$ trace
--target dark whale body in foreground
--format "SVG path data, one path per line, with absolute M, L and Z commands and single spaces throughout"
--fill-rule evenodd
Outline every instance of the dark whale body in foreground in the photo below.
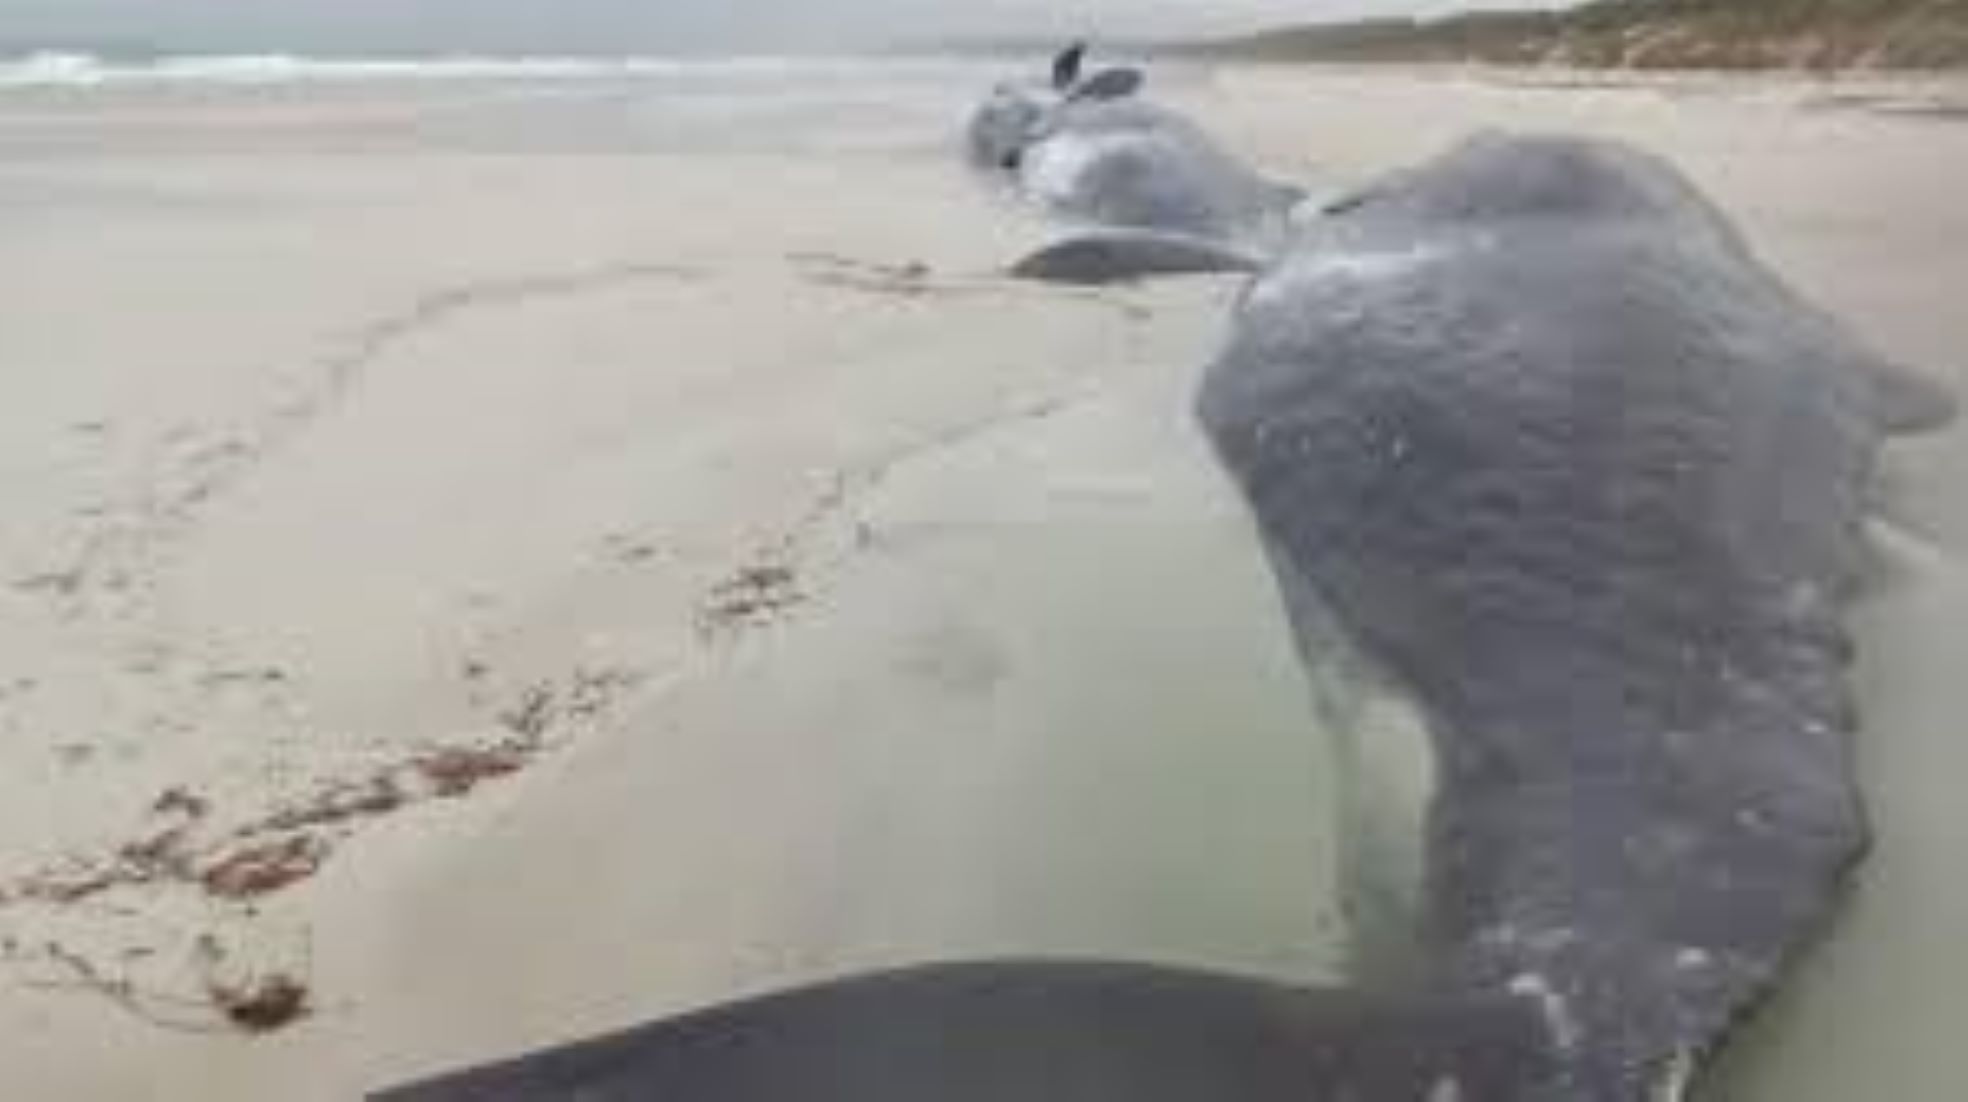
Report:
M 1234 978 L 1123 964 L 1036 962 L 941 966 L 863 978 L 743 1003 L 380 1096 L 387 1102 L 494 1102 L 703 1100 L 707 1102 L 1214 1102 L 1358 1102 L 1396 1099 L 1423 1102 L 1500 1098 L 1550 1059 L 1545 1025 L 1534 1007 L 1515 999 L 1459 1000 L 1311 991 Z
M 1671 1097 L 1829 915 L 1868 838 L 1847 744 L 1855 725 L 1842 614 L 1859 575 L 1865 487 L 1882 436 L 1944 421 L 1949 404 L 1881 362 L 1757 263 L 1725 221 L 1664 164 L 1617 146 L 1560 139 L 1490 137 L 1388 181 L 1316 227 L 1248 289 L 1197 408 L 1222 461 L 1248 498 L 1308 659 L 1332 644 L 1351 647 L 1426 717 L 1437 763 L 1416 929 L 1419 981 L 1397 990 L 1311 990 L 1139 966 L 1033 962 L 957 965 L 838 982 L 716 1010 L 396 1091 L 395 1100 L 677 1099 L 686 1102 L 1024 1102 L 1270 1102 L 1631 1102 Z

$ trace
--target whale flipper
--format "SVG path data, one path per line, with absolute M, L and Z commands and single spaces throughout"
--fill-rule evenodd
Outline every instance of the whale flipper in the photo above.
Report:
M 1106 69 L 1079 82 L 1070 89 L 1067 97 L 1072 101 L 1111 101 L 1123 99 L 1138 93 L 1145 84 L 1145 76 L 1139 69 L 1121 67 Z
M 1231 272 L 1252 273 L 1263 268 L 1264 259 L 1231 245 L 1192 235 L 1141 230 L 1116 230 L 1085 233 L 1048 245 L 1016 262 L 1009 271 L 1015 276 L 1045 282 L 1080 284 L 1107 284 L 1161 275 Z
M 1421 1102 L 1441 1098 L 1531 1098 L 1548 1070 L 1548 1030 L 1535 1002 L 1511 998 L 1477 1000 L 1310 990 L 1198 972 L 1114 963 L 1006 962 L 931 967 L 847 980 L 724 1007 L 377 1095 L 382 1102 L 628 1102 L 1032 1102 L 1339 1102 Z

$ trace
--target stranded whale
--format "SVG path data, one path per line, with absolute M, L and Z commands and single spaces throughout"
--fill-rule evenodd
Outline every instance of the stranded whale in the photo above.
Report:
M 1416 705 L 1430 736 L 1435 764 L 1415 919 L 1422 975 L 1451 992 L 1521 992 L 1547 1004 L 1561 1048 L 1551 1097 L 1610 1102 L 1669 1094 L 1827 918 L 1868 834 L 1847 745 L 1856 721 L 1845 678 L 1851 647 L 1841 618 L 1859 575 L 1866 486 L 1882 435 L 1945 422 L 1949 403 L 1866 349 L 1762 267 L 1723 217 L 1664 163 L 1617 145 L 1560 138 L 1487 136 L 1387 182 L 1316 225 L 1248 289 L 1197 403 L 1202 423 L 1251 505 L 1310 663 L 1342 644 Z
M 1083 75 L 1084 47 L 1073 46 L 1054 60 L 1052 82 L 1001 84 L 969 120 L 967 145 L 973 165 L 1051 212 L 1080 225 L 1073 237 L 1024 261 L 1020 274 L 1063 281 L 1101 282 L 1125 276 L 1213 270 L 1254 270 L 1289 238 L 1294 214 L 1306 204 L 1306 193 L 1298 187 L 1269 180 L 1222 148 L 1196 123 L 1139 95 L 1143 80 L 1136 69 L 1110 69 Z
M 667 1098 L 699 1102 L 904 1102 L 1281 1100 L 1627 1102 L 1673 1096 L 1835 907 L 1842 879 L 1867 846 L 1864 808 L 1852 776 L 1844 607 L 1859 577 L 1866 482 L 1883 436 L 1945 421 L 1950 403 L 1876 357 L 1761 267 L 1723 217 L 1664 164 L 1619 146 L 1566 139 L 1488 137 L 1394 178 L 1307 232 L 1248 289 L 1197 402 L 1203 425 L 1254 514 L 1309 665 L 1345 649 L 1423 717 L 1435 761 L 1412 936 L 1421 958 L 1401 986 L 1316 990 L 1128 964 L 1026 962 L 959 964 L 846 980 L 729 1006 L 386 1093 L 397 1101 Z

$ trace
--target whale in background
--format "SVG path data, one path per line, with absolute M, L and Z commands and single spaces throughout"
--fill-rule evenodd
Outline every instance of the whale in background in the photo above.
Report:
M 1019 274 L 1058 281 L 1091 282 L 1191 271 L 1254 270 L 1283 245 L 1308 197 L 1300 186 L 1271 181 L 1224 149 L 1192 120 L 1143 96 L 1144 76 L 1132 67 L 1085 71 L 1085 46 L 1076 44 L 1054 59 L 1051 80 L 1000 84 L 969 120 L 966 145 L 972 166 L 1075 226 L 1068 238 L 1021 264 Z

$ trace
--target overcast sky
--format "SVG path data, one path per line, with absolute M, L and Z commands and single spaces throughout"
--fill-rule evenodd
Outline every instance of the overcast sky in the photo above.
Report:
M 974 35 L 1089 34 L 1116 37 L 1219 33 L 1285 23 L 1463 7 L 1454 0 L 0 0 L 0 42 L 8 46 L 113 43 L 166 50 L 605 52 L 615 53 L 786 49 L 913 42 Z

